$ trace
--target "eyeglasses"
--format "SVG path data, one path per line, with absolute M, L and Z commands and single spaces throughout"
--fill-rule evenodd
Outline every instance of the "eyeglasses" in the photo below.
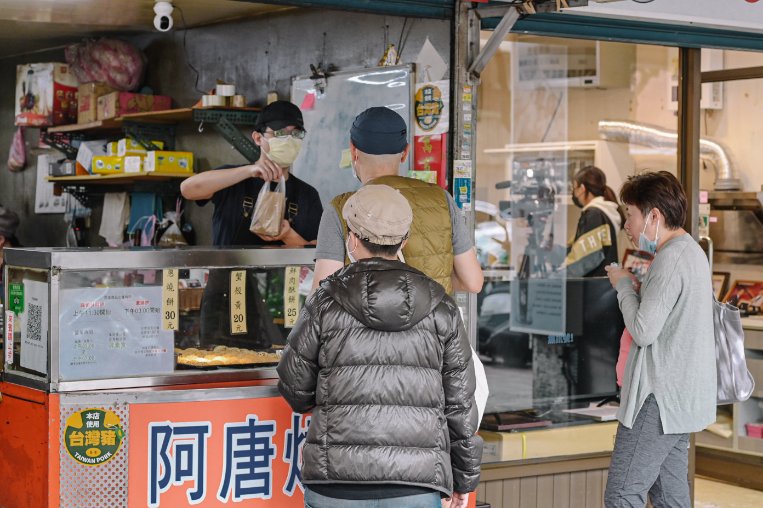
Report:
M 272 131 L 273 137 L 285 137 L 289 136 L 293 137 L 297 139 L 304 139 L 306 134 L 304 130 L 298 129 L 294 129 L 290 131 L 287 129 L 281 129 Z

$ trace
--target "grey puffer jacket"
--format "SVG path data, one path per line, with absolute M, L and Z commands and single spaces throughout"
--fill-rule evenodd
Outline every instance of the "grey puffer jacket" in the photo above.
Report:
M 457 307 L 441 286 L 417 270 L 399 262 L 373 258 L 354 263 L 324 280 L 307 302 L 291 334 L 278 368 L 280 392 L 296 412 L 314 411 L 303 452 L 302 478 L 305 484 L 395 484 L 428 487 L 450 496 L 453 490 L 463 493 L 474 491 L 479 483 L 482 440 L 477 434 L 478 414 L 474 398 L 475 378 L 470 346 Z

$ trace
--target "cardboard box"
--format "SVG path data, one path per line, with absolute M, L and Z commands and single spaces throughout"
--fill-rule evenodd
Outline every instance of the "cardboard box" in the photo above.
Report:
M 21 126 L 46 126 L 75 123 L 77 119 L 77 93 L 78 82 L 76 78 L 71 72 L 67 64 L 61 63 L 36 63 L 17 66 L 15 107 L 15 124 Z
M 605 422 L 537 430 L 531 430 L 523 432 L 496 432 L 480 430 L 479 435 L 484 439 L 482 463 L 564 456 L 613 451 L 618 422 Z
M 126 156 L 123 158 L 124 162 L 123 166 L 124 170 L 124 173 L 140 173 L 143 168 L 143 157 L 139 156 Z
M 138 142 L 130 138 L 122 138 L 117 143 L 117 151 L 116 155 L 123 157 L 128 156 L 146 156 L 147 150 Z M 162 150 L 165 144 L 161 141 L 152 140 L 151 142 Z
M 193 153 L 189 152 L 161 151 L 148 151 L 143 163 L 143 170 L 146 172 L 152 172 L 182 174 L 193 174 Z
M 116 156 L 94 156 L 92 164 L 92 174 L 118 174 L 123 172 L 123 158 Z
M 76 173 L 76 168 L 75 161 L 69 160 L 64 159 L 64 160 L 53 161 L 49 162 L 48 174 L 53 177 L 64 176 L 74 176 Z
M 118 141 L 115 141 L 107 143 L 107 155 L 114 156 L 118 156 Z
M 78 108 L 77 123 L 81 124 L 93 122 L 97 120 L 97 99 L 101 96 L 113 92 L 115 89 L 104 83 L 94 82 L 79 85 L 78 98 Z
M 107 154 L 105 147 L 106 140 L 95 140 L 91 141 L 85 141 L 81 143 L 77 153 L 76 162 L 76 173 L 79 175 L 83 175 L 92 174 L 92 168 L 93 158 L 97 156 L 106 156 Z
M 171 98 L 167 96 L 137 94 L 127 92 L 114 92 L 102 96 L 97 99 L 97 119 L 106 119 L 118 117 L 126 114 L 153 111 L 157 111 L 171 109 Z

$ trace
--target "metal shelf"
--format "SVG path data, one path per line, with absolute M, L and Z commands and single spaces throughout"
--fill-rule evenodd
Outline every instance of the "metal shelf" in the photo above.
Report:
M 259 160 L 260 150 L 250 137 L 243 134 L 237 125 L 252 125 L 256 123 L 260 108 L 195 108 L 193 112 L 193 120 L 200 123 L 200 130 L 204 123 L 209 123 L 240 153 L 251 163 Z

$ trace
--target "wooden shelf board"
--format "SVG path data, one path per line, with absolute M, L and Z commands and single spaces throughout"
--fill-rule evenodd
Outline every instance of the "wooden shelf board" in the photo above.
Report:
M 74 124 L 54 126 L 49 128 L 48 132 L 53 133 L 80 132 L 84 131 L 105 130 L 116 130 L 122 127 L 124 121 L 135 121 L 157 123 L 174 123 L 193 120 L 193 109 L 237 111 L 260 111 L 261 108 L 248 107 L 242 108 L 226 107 L 214 106 L 216 107 L 192 108 L 182 108 L 167 110 L 146 112 L 127 114 L 116 118 L 96 121 L 83 124 Z
M 153 173 L 137 173 L 106 175 L 86 175 L 53 177 L 47 177 L 47 181 L 62 184 L 107 184 L 105 183 L 125 184 L 137 181 L 164 181 L 174 179 L 184 179 L 193 175 L 187 174 L 161 173 Z
M 82 124 L 77 124 L 61 125 L 48 128 L 48 133 L 57 133 L 78 132 L 96 130 L 116 130 L 122 127 L 122 123 L 121 119 L 118 118 L 114 119 L 101 120 Z

